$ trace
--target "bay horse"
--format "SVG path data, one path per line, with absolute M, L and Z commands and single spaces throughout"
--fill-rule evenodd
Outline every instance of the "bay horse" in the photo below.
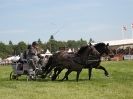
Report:
M 88 60 L 88 57 L 91 55 L 99 55 L 99 53 L 95 48 L 95 47 L 90 44 L 91 45 L 88 45 L 81 47 L 79 51 L 78 52 L 69 54 L 69 53 L 64 51 L 62 52 L 55 53 L 54 55 L 49 58 L 48 62 L 43 70 L 44 72 L 44 79 L 47 75 L 47 74 L 51 72 L 53 70 L 51 69 L 58 68 L 58 75 L 57 73 L 56 78 L 63 69 L 68 69 L 68 70 L 65 75 L 63 79 L 61 80 L 64 80 L 72 71 L 76 71 L 77 73 L 76 79 L 78 82 L 80 71 L 81 73 L 84 63 L 85 65 Z

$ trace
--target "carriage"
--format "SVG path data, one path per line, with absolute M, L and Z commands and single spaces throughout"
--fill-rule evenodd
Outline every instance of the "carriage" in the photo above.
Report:
M 33 68 L 31 68 L 29 61 L 25 60 L 21 60 L 21 62 L 19 61 L 13 62 L 12 65 L 12 70 L 10 74 L 10 80 L 16 79 L 17 81 L 19 76 L 20 77 L 22 75 L 26 75 L 26 77 L 27 81 L 31 80 L 35 80 L 42 77 L 43 72 L 42 71 L 42 65 L 40 64 L 38 64 L 38 67 L 37 65 L 33 71 Z M 44 64 L 43 66 L 45 66 Z
M 36 65 L 34 69 L 33 71 L 33 69 L 30 62 L 34 60 L 30 59 L 27 59 L 27 53 L 21 54 L 23 55 L 19 56 L 21 57 L 16 59 L 16 56 L 13 60 L 12 58 L 12 63 L 11 67 L 12 65 L 12 70 L 10 74 L 10 80 L 17 79 L 18 79 L 18 77 L 22 75 L 26 75 L 27 80 L 35 80 L 39 78 L 42 78 L 43 76 L 43 72 L 42 68 L 45 67 L 46 64 L 48 60 L 49 56 L 53 55 L 47 50 L 48 51 L 44 54 L 40 54 L 41 56 L 39 57 L 39 61 Z M 52 73 L 51 71 L 47 77 L 51 77 Z

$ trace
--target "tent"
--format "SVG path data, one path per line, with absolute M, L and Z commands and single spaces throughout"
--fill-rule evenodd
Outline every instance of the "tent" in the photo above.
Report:
M 54 55 L 47 49 L 45 53 L 46 54 L 41 54 L 41 56 L 45 57 L 46 55 L 49 56 Z
M 18 61 L 20 59 L 19 55 L 17 56 L 12 56 L 5 59 L 8 61 Z
M 133 43 L 133 39 L 124 39 L 122 40 L 118 40 L 108 41 L 104 41 L 104 43 L 109 43 L 110 46 L 123 45 L 132 45 Z
M 69 48 L 67 52 L 70 53 L 73 51 Z
M 124 48 L 124 46 L 127 46 L 132 48 L 133 43 L 133 39 L 121 39 L 123 40 L 119 40 L 105 41 L 101 41 L 106 44 L 109 43 L 109 45 L 112 47 L 110 48 L 116 49 L 120 48 L 119 47 Z M 99 43 L 99 42 L 95 43 L 92 43 L 92 45 Z M 121 46 L 122 46 L 123 47 L 121 47 Z

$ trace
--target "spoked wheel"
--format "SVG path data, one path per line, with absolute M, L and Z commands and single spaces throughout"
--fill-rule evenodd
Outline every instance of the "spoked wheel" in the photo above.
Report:
M 27 75 L 27 81 L 35 81 L 36 79 L 36 75 Z
M 18 80 L 17 76 L 15 75 L 14 74 L 13 70 L 10 74 L 10 80 L 14 80 L 14 79 Z
M 29 75 L 27 75 L 27 79 L 26 77 L 27 81 L 30 81 L 31 80 Z

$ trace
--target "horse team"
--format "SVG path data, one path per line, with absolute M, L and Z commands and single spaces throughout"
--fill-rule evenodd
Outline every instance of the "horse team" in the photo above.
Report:
M 81 47 L 77 52 L 73 53 L 75 52 L 70 53 L 63 51 L 64 52 L 59 52 L 54 54 L 49 58 L 48 62 L 45 67 L 42 68 L 43 74 L 43 78 L 46 78 L 49 73 L 53 70 L 54 70 L 54 72 L 51 78 L 52 80 L 56 80 L 57 76 L 65 69 L 67 69 L 67 70 L 64 77 L 63 77 L 62 81 L 66 79 L 67 80 L 68 80 L 68 76 L 72 71 L 76 71 L 77 73 L 76 80 L 78 81 L 80 73 L 81 73 L 82 69 L 88 69 L 89 73 L 88 72 L 89 76 L 89 81 L 91 78 L 92 70 L 93 68 L 98 69 L 102 69 L 104 72 L 105 76 L 109 76 L 109 74 L 106 69 L 102 66 L 100 65 L 101 61 L 101 57 L 104 55 L 110 55 L 108 54 L 112 53 L 111 48 L 110 50 L 109 44 L 102 43 L 98 43 L 94 45 L 91 45 L 91 44 Z

